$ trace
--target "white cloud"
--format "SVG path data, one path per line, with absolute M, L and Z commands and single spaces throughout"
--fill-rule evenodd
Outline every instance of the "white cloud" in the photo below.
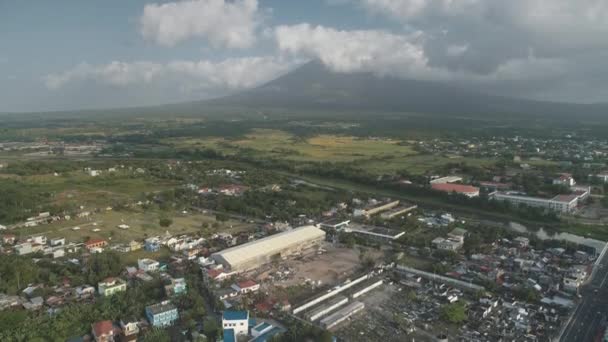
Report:
M 214 47 L 245 48 L 252 46 L 256 39 L 256 30 L 261 20 L 257 0 L 238 0 L 234 1 L 216 0 L 190 0 L 160 4 L 150 4 L 145 6 L 140 21 L 140 31 L 145 38 L 165 46 L 172 46 L 191 38 L 203 38 L 209 41 Z
M 214 62 L 206 60 L 196 61 L 173 61 L 166 63 L 158 63 L 142 61 L 129 63 L 116 61 L 103 65 L 92 65 L 84 63 L 62 73 L 47 75 L 44 80 L 46 85 L 49 89 L 58 89 L 70 84 L 91 82 L 116 87 L 151 85 L 170 85 L 187 92 L 202 91 L 202 95 L 219 93 L 227 91 L 248 88 L 270 80 L 287 71 L 299 61 L 270 57 L 243 57 L 241 58 L 231 58 L 218 62 Z
M 362 30 L 346 31 L 320 26 L 312 26 L 305 23 L 292 26 L 278 26 L 275 30 L 275 38 L 280 51 L 294 55 L 318 59 L 334 71 L 343 72 L 370 71 L 379 74 L 392 74 L 396 72 L 406 73 L 410 75 L 428 76 L 430 71 L 426 57 L 419 41 L 420 37 L 416 34 L 407 36 L 392 34 L 388 32 L 379 30 Z
M 426 54 L 424 47 L 427 37 L 421 31 L 408 35 L 399 35 L 380 30 L 360 30 L 348 31 L 320 26 L 312 26 L 306 23 L 292 26 L 280 26 L 275 29 L 275 38 L 280 51 L 296 56 L 317 59 L 333 71 L 340 72 L 371 72 L 381 76 L 444 81 L 462 81 L 482 83 L 489 82 L 534 79 L 542 79 L 559 74 L 565 63 L 559 59 L 547 58 L 537 58 L 531 50 L 525 57 L 508 59 L 496 66 L 490 73 L 477 73 L 462 69 L 452 69 L 442 66 L 433 65 Z M 468 45 L 455 45 L 447 47 L 449 53 L 456 56 L 464 54 L 468 49 Z

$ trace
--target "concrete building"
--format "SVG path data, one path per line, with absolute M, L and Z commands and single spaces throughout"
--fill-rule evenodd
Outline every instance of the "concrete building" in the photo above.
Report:
M 98 293 L 102 296 L 110 296 L 118 292 L 122 292 L 126 291 L 127 285 L 125 281 L 119 278 L 107 278 L 103 281 L 98 283 Z
M 369 217 L 383 211 L 389 210 L 399 205 L 400 201 L 396 200 L 397 201 L 392 201 L 386 202 L 379 204 L 373 204 L 366 207 L 362 209 L 355 209 L 353 213 L 354 216 L 364 216 Z
M 330 315 L 321 320 L 320 323 L 325 329 L 330 329 L 336 326 L 349 318 L 356 313 L 363 310 L 366 306 L 361 302 L 355 301 L 345 307 Z
M 510 192 L 495 192 L 488 195 L 491 200 L 505 201 L 510 203 L 514 206 L 526 205 L 527 206 L 541 208 L 562 213 L 570 213 L 576 210 L 580 196 L 576 194 L 566 195 L 560 195 L 553 197 L 555 198 L 548 199 L 526 196 L 521 194 Z
M 320 228 L 328 230 L 339 231 L 350 224 L 350 220 L 344 220 L 335 218 L 322 222 L 319 224 Z
M 275 258 L 280 258 L 311 247 L 325 240 L 326 233 L 322 230 L 314 226 L 304 226 L 276 234 L 215 253 L 211 256 L 217 263 L 222 265 L 227 269 L 234 271 L 243 271 L 258 267 L 271 261 Z
M 179 317 L 178 310 L 176 306 L 169 301 L 163 301 L 163 302 L 146 307 L 145 312 L 148 320 L 152 326 L 157 327 L 164 327 L 172 325 Z
M 377 240 L 382 241 L 393 241 L 398 239 L 405 234 L 405 232 L 386 228 L 382 227 L 371 226 L 355 225 L 356 226 L 345 228 L 343 232 L 353 233 L 365 238 Z
M 304 315 L 308 320 L 312 322 L 324 316 L 342 306 L 348 303 L 348 298 L 342 295 L 338 295 L 330 300 L 325 304 L 317 307 Z
M 225 333 L 228 330 L 232 330 L 232 335 L 236 337 L 237 340 L 239 336 L 247 336 L 249 328 L 249 311 L 231 311 L 225 310 L 222 315 L 222 327 Z
M 430 184 L 446 184 L 451 183 L 462 182 L 462 177 L 456 176 L 445 176 L 447 177 L 443 177 L 432 179 L 430 182 Z
M 413 210 L 417 209 L 417 205 L 409 204 L 403 204 L 399 206 L 392 209 L 381 214 L 381 218 L 386 219 L 391 219 L 397 216 L 405 214 Z

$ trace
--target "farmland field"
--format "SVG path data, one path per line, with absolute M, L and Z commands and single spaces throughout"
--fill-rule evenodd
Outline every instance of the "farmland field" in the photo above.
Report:
M 387 138 L 363 138 L 351 136 L 322 134 L 307 138 L 301 138 L 280 130 L 256 129 L 251 133 L 236 139 L 212 138 L 181 138 L 165 139 L 164 143 L 179 149 L 209 148 L 230 155 L 235 153 L 242 149 L 256 153 L 261 157 L 271 157 L 302 162 L 311 162 L 315 161 L 345 163 L 352 163 L 356 168 L 361 168 L 374 174 L 392 173 L 406 169 L 410 174 L 421 174 L 450 163 L 465 163 L 472 166 L 489 166 L 495 162 L 491 159 L 482 159 L 444 156 L 438 155 L 419 155 L 411 146 L 412 142 L 401 141 Z

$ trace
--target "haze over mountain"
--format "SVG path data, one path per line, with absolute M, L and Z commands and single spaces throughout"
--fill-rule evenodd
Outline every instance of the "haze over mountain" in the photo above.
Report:
M 310 62 L 297 69 L 261 86 L 229 96 L 196 103 L 202 106 L 239 106 L 251 108 L 279 108 L 331 110 L 395 111 L 466 116 L 490 116 L 507 114 L 558 117 L 576 116 L 577 119 L 605 118 L 608 114 L 608 104 L 583 104 L 548 102 L 514 98 L 487 94 L 457 85 L 451 85 L 437 82 L 399 79 L 388 76 L 380 77 L 370 73 L 339 73 L 331 71 L 318 62 Z

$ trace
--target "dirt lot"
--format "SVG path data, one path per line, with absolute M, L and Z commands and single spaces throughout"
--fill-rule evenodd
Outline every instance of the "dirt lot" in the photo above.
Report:
M 320 254 L 312 254 L 296 259 L 287 260 L 283 265 L 289 268 L 292 273 L 291 277 L 280 284 L 284 286 L 291 286 L 301 284 L 308 280 L 316 283 L 333 285 L 343 280 L 353 273 L 361 264 L 359 256 L 360 254 L 359 250 L 344 248 L 337 248 L 329 244 L 325 244 L 322 248 L 327 251 Z M 383 255 L 377 252 L 366 252 L 375 259 Z

